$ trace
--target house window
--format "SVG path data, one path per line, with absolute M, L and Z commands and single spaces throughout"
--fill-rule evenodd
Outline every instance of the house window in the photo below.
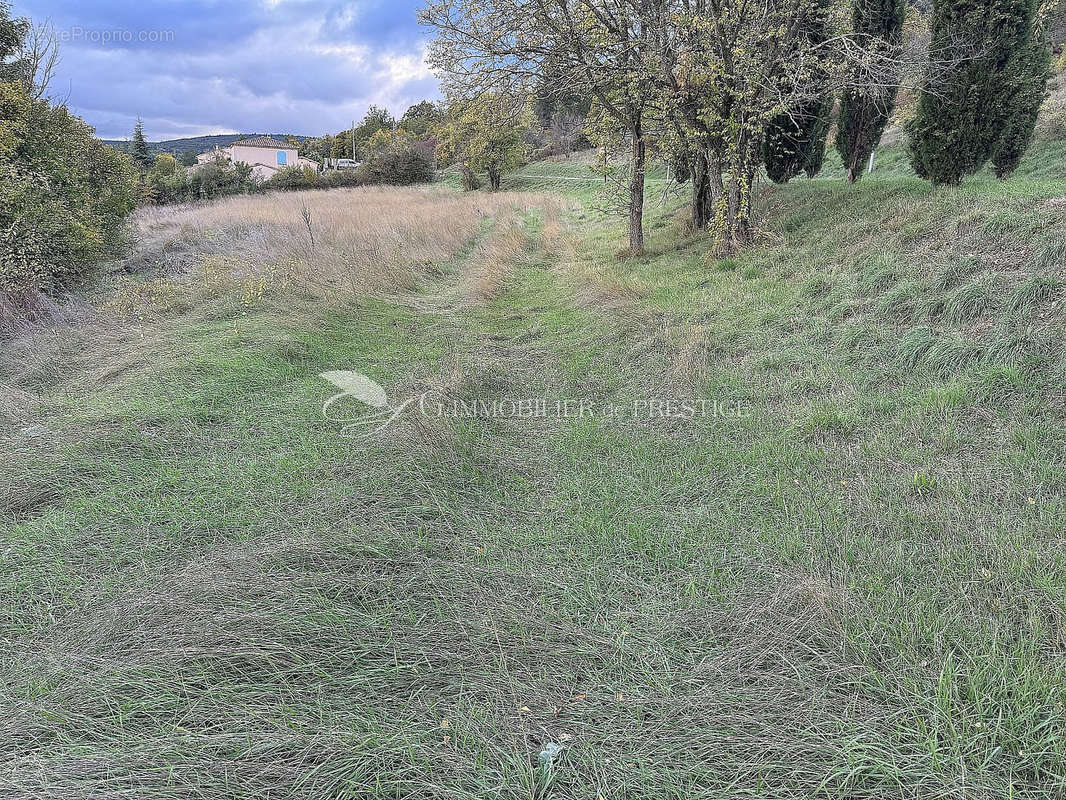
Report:
M 283 166 L 287 164 L 287 155 L 286 151 L 277 151 L 277 165 Z

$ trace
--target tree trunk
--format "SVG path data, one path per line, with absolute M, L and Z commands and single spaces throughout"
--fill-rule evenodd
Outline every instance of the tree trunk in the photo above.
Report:
M 476 175 L 470 167 L 468 163 L 463 162 L 460 167 L 462 186 L 465 191 L 472 191 L 479 188 L 479 183 Z
M 739 249 L 749 244 L 752 238 L 752 226 L 751 211 L 753 187 L 755 176 L 754 170 L 748 169 L 742 171 L 738 169 L 730 175 L 729 194 L 729 231 L 734 249 Z
M 638 119 L 631 128 L 632 155 L 632 171 L 629 190 L 629 253 L 632 257 L 641 255 L 644 251 L 643 216 L 646 160 L 646 145 L 643 135 L 641 123 Z
M 493 166 L 489 166 L 487 171 L 490 185 L 490 190 L 494 192 L 499 190 L 502 182 L 502 176 L 500 170 Z
M 712 152 L 708 162 L 708 178 L 711 213 L 711 223 L 717 238 L 716 249 L 720 255 L 730 254 L 748 244 L 752 240 L 751 196 L 755 172 L 734 162 L 728 165 L 728 170 L 725 162 Z
M 710 224 L 713 214 L 713 196 L 708 158 L 706 151 L 699 151 L 693 161 L 691 177 L 692 181 L 691 224 L 693 232 L 706 230 Z
M 711 152 L 708 159 L 708 176 L 710 196 L 710 201 L 712 208 L 712 216 L 718 212 L 717 206 L 719 205 L 724 193 L 724 168 L 720 156 Z

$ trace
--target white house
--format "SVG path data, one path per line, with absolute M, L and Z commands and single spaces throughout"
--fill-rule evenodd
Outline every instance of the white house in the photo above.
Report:
M 282 168 L 294 166 L 318 168 L 318 164 L 311 160 L 299 157 L 297 149 L 285 142 L 266 136 L 258 136 L 240 140 L 225 148 L 218 148 L 198 156 L 196 164 L 201 165 L 213 162 L 220 155 L 233 163 L 242 162 L 252 165 L 254 177 L 267 180 Z

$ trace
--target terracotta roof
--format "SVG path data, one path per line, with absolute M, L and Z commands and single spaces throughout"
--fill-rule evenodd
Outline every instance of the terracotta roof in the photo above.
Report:
M 233 143 L 235 146 L 254 147 L 277 149 L 297 149 L 287 143 L 268 136 L 259 136 L 240 140 Z

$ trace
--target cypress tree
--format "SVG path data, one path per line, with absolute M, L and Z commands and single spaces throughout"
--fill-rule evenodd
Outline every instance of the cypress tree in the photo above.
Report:
M 143 130 L 143 121 L 138 117 L 133 134 L 131 148 L 131 156 L 133 160 L 141 169 L 146 171 L 152 164 L 154 160 L 150 152 Z
M 996 176 L 1002 179 L 1012 174 L 1020 162 L 1033 136 L 1040 108 L 1045 98 L 1052 50 L 1046 33 L 1042 30 L 1035 32 L 1028 46 L 1019 54 L 1013 91 L 1009 98 L 1011 110 L 992 158 Z
M 815 99 L 781 113 L 771 119 L 764 133 L 762 155 L 768 177 L 776 183 L 784 183 L 804 171 L 812 179 L 820 170 L 823 162 L 833 95 L 826 93 Z M 829 33 L 827 0 L 809 0 L 810 6 L 803 27 L 804 40 L 811 46 L 825 43 Z M 811 64 L 811 87 L 816 89 L 826 84 L 828 77 L 824 68 L 816 62 Z M 816 54 L 808 57 L 817 58 Z
M 942 74 L 932 73 L 927 75 L 915 117 L 908 126 L 911 163 L 918 174 L 938 185 L 956 185 L 966 176 L 977 172 L 997 151 L 1001 135 L 1013 113 L 1012 94 L 1022 55 L 1028 47 L 1034 27 L 1037 0 L 937 0 L 933 13 L 931 49 L 934 63 L 948 53 L 962 56 L 959 63 Z
M 831 114 L 833 105 L 833 98 L 831 94 L 827 94 L 822 100 L 821 106 L 817 110 L 814 123 L 810 130 L 810 139 L 804 155 L 803 169 L 809 179 L 813 179 L 820 171 L 824 162 Z
M 763 157 L 768 177 L 775 183 L 784 183 L 804 171 L 811 179 L 820 171 L 824 158 L 832 100 L 828 95 L 791 113 L 783 113 L 775 117 L 767 128 L 763 144 Z
M 882 88 L 845 89 L 842 97 L 835 144 L 847 172 L 847 180 L 853 183 L 861 177 L 863 167 L 878 144 L 893 110 L 898 87 Z M 855 0 L 853 7 L 853 27 L 860 44 L 864 47 L 884 53 L 890 57 L 899 54 L 905 11 L 905 0 Z

